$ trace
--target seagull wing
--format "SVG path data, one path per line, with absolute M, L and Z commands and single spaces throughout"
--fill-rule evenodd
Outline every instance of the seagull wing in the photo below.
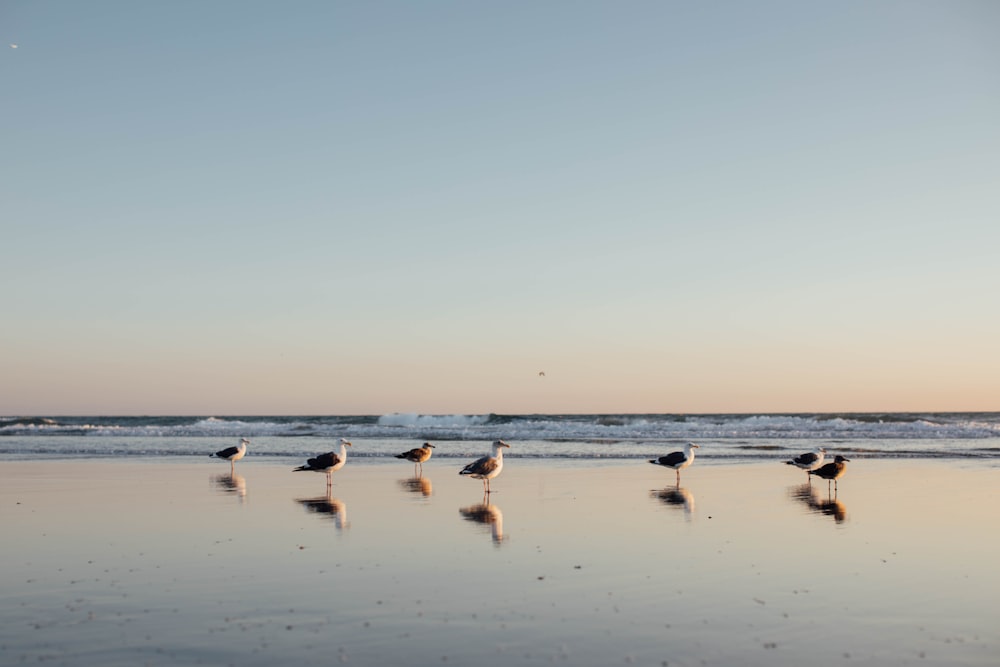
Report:
M 800 455 L 793 460 L 799 464 L 808 465 L 815 464 L 818 460 L 818 455 L 811 452 Z
M 682 464 L 687 458 L 683 452 L 673 452 L 657 459 L 657 464 L 672 467 Z
M 813 471 L 809 471 L 809 474 L 819 476 L 823 478 L 828 478 L 834 476 L 837 472 L 838 468 L 836 463 L 828 463 Z
M 488 456 L 484 456 L 467 465 L 459 474 L 468 475 L 483 475 L 489 473 L 497 467 L 497 459 Z
M 332 452 L 328 452 L 317 457 L 309 459 L 307 463 L 310 470 L 324 470 L 333 466 L 339 461 L 339 457 Z

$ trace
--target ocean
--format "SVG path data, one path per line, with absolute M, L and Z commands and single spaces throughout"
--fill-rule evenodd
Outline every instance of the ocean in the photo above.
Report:
M 353 441 L 352 458 L 383 458 L 427 441 L 436 444 L 435 458 L 464 458 L 481 455 L 490 441 L 501 438 L 512 445 L 506 456 L 548 459 L 642 459 L 662 455 L 689 441 L 700 445 L 698 456 L 701 461 L 780 460 L 800 452 L 825 446 L 829 457 L 836 453 L 855 458 L 930 458 L 1000 459 L 1000 413 L 826 413 L 804 414 L 636 414 L 432 415 L 397 413 L 369 416 L 143 416 L 0 417 L 0 459 L 172 457 L 204 456 L 246 437 L 253 440 L 247 458 L 268 457 L 298 459 L 332 449 L 341 436 Z

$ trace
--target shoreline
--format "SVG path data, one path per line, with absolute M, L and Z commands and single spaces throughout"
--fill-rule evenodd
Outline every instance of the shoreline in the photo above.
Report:
M 408 461 L 349 460 L 326 496 L 324 474 L 294 473 L 282 462 L 242 460 L 234 468 L 221 461 L 64 460 L 0 462 L 0 503 L 10 556 L 4 579 L 0 658 L 7 663 L 41 660 L 55 664 L 330 664 L 500 664 L 791 665 L 856 660 L 869 664 L 988 665 L 1000 654 L 996 601 L 1000 541 L 982 527 L 998 525 L 997 467 L 974 461 L 853 460 L 834 495 L 820 479 L 805 485 L 805 473 L 777 462 L 696 464 L 682 472 L 679 490 L 672 471 L 636 461 L 557 462 L 509 457 L 486 503 L 479 481 L 459 477 L 457 460 L 431 459 L 418 479 Z

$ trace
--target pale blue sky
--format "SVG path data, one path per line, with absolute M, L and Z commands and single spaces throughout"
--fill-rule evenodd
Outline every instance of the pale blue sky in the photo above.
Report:
M 1000 2 L 885 2 L 62 2 L 0 1 L 0 146 L 0 285 L 0 414 L 512 412 L 674 412 L 1000 409 Z

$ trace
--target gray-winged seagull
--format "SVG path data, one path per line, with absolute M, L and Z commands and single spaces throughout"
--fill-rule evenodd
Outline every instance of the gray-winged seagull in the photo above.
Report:
M 508 448 L 511 446 L 502 440 L 497 440 L 492 445 L 492 450 L 491 454 L 480 458 L 466 466 L 460 471 L 459 475 L 468 475 L 474 478 L 483 480 L 485 493 L 489 494 L 491 492 L 490 485 L 490 480 L 500 474 L 503 467 L 503 448 Z

